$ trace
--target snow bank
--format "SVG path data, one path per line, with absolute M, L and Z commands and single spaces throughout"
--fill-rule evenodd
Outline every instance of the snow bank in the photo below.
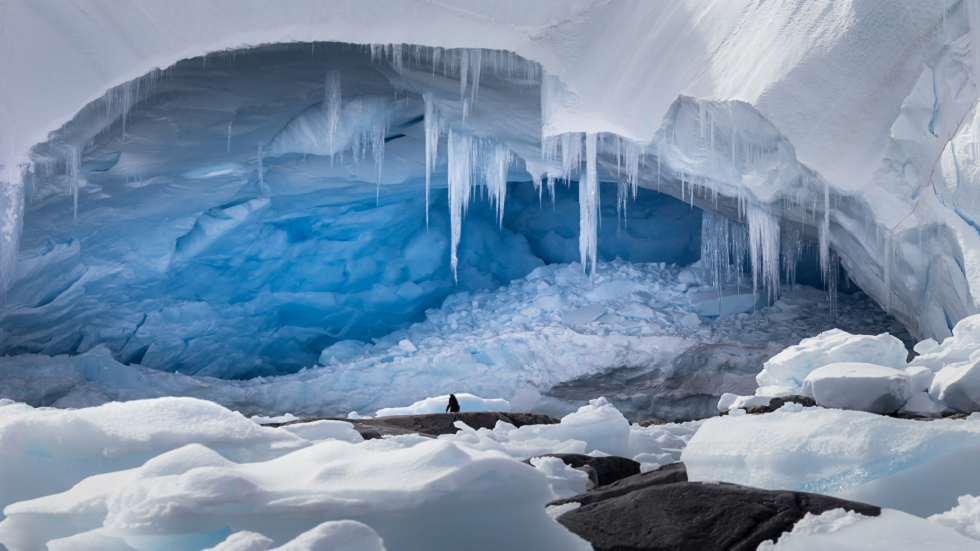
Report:
M 377 417 L 400 415 L 414 415 L 432 413 L 445 413 L 449 400 L 449 395 L 424 399 L 406 407 L 384 408 L 376 412 Z M 486 399 L 467 393 L 460 393 L 455 395 L 460 406 L 460 412 L 490 411 L 503 412 L 511 412 L 510 403 L 502 399 Z
M 98 407 L 74 410 L 35 408 L 8 400 L 0 400 L 0 508 L 15 502 L 64 491 L 87 477 L 141 466 L 148 458 L 194 443 L 204 445 L 230 460 L 239 461 L 267 460 L 309 445 L 308 441 L 289 432 L 261 427 L 241 415 L 211 402 L 187 398 L 160 398 L 102 405 Z
M 879 517 L 868 517 L 841 509 L 835 509 L 818 515 L 808 514 L 794 526 L 792 531 L 780 536 L 777 543 L 765 542 L 758 547 L 758 551 L 861 551 L 869 549 L 888 549 L 892 551 L 919 551 L 929 549 L 942 550 L 980 550 L 980 543 L 923 519 L 896 510 L 884 509 Z
M 74 537 L 92 531 L 118 538 L 135 549 L 197 549 L 223 541 L 230 533 L 248 529 L 281 545 L 325 521 L 358 521 L 403 549 L 430 549 L 438 547 L 484 549 L 532 547 L 542 549 L 589 549 L 587 545 L 551 520 L 543 506 L 555 497 L 545 475 L 499 452 L 478 450 L 443 439 L 395 438 L 354 444 L 330 438 L 298 449 L 284 448 L 278 457 L 234 461 L 201 444 L 189 444 L 154 456 L 137 468 L 114 470 L 91 476 L 65 491 L 19 502 L 5 508 L 6 519 L 0 524 L 0 541 L 12 551 L 37 548 L 52 539 Z M 316 538 L 339 544 L 335 539 L 359 537 L 380 545 L 367 531 L 352 525 L 321 526 L 286 545 L 284 549 L 302 549 Z M 273 433 L 290 443 L 295 438 L 286 431 L 260 428 L 247 421 L 251 434 Z M 249 546 L 266 540 L 241 536 Z M 498 529 L 502 522 L 509 527 L 504 534 Z M 143 420 L 120 417 L 118 422 Z
M 872 364 L 852 363 L 833 363 L 816 369 L 809 373 L 803 383 L 802 393 L 815 399 L 819 406 L 883 414 L 893 413 L 903 407 L 912 395 L 913 390 L 910 377 L 906 372 L 891 368 Z
M 799 344 L 787 348 L 766 362 L 762 371 L 757 377 L 758 386 L 782 386 L 801 391 L 804 380 L 814 369 L 834 363 L 866 363 L 900 369 L 905 367 L 908 353 L 903 343 L 888 333 L 876 336 L 854 335 L 839 329 L 833 329 L 811 338 L 803 339 Z
M 758 416 L 749 415 L 713 418 L 705 421 L 681 455 L 692 480 L 718 480 L 769 489 L 785 489 L 820 493 L 901 510 L 924 517 L 949 510 L 964 493 L 980 494 L 980 477 L 976 476 L 976 454 L 980 452 L 980 423 L 975 417 L 965 421 L 941 420 L 924 422 L 891 418 L 863 412 L 817 408 L 788 404 L 775 412 Z

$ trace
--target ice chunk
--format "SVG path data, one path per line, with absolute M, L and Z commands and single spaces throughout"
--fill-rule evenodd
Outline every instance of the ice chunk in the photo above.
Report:
M 980 360 L 979 361 L 948 365 L 935 374 L 929 392 L 932 398 L 945 404 L 962 413 L 970 413 L 980 411 Z
M 938 418 L 943 416 L 948 413 L 952 413 L 952 410 L 947 406 L 932 399 L 928 392 L 913 392 L 911 397 L 899 411 L 900 414 L 906 414 L 924 417 Z
M 562 418 L 559 425 L 527 425 L 507 434 L 511 441 L 525 441 L 538 438 L 560 441 L 576 440 L 586 442 L 584 453 L 589 453 L 597 450 L 613 455 L 626 457 L 630 450 L 630 424 L 616 408 L 603 397 L 589 401 L 589 405 L 584 406 Z
M 558 457 L 534 457 L 530 459 L 531 464 L 546 475 L 550 484 L 558 499 L 562 499 L 585 493 L 589 475 L 582 471 L 571 468 Z
M 618 314 L 623 317 L 639 319 L 656 319 L 657 316 L 653 309 L 646 305 L 641 303 L 631 302 L 619 310 Z
M 360 354 L 365 351 L 366 343 L 355 340 L 342 340 L 328 347 L 322 351 L 319 360 L 320 365 L 331 365 L 332 361 L 346 360 Z
M 606 313 L 606 307 L 602 304 L 594 304 L 566 312 L 562 315 L 562 323 L 569 326 L 590 323 L 598 319 Z
M 971 495 L 963 495 L 958 498 L 958 504 L 950 510 L 943 513 L 930 516 L 928 520 L 955 530 L 965 536 L 978 540 L 980 540 L 980 497 L 975 497 Z
M 702 322 L 697 314 L 692 312 L 683 315 L 676 318 L 678 324 L 684 327 L 695 327 L 701 325 Z
M 403 339 L 398 343 L 398 347 L 404 352 L 409 353 L 417 352 L 418 348 L 413 344 L 411 340 L 407 339 Z
M 912 395 L 911 377 L 903 371 L 887 367 L 863 363 L 834 363 L 815 369 L 805 379 L 802 388 L 803 394 L 814 398 L 819 406 L 884 414 L 894 413 L 904 405 Z
M 912 392 L 927 392 L 929 389 L 934 378 L 934 372 L 930 369 L 923 366 L 912 366 L 905 369 L 905 371 L 911 378 Z
M 756 487 L 821 493 L 925 516 L 948 511 L 965 492 L 980 496 L 980 479 L 976 475 L 976 458 L 980 450 L 980 422 L 945 420 L 925 422 L 899 419 L 864 412 L 806 407 L 788 403 L 771 414 L 715 417 L 704 422 L 683 451 L 681 459 L 687 467 L 691 480 L 719 480 Z
M 354 443 L 363 442 L 363 437 L 356 431 L 355 431 L 352 424 L 341 421 L 327 420 L 321 420 L 304 423 L 299 423 L 285 426 L 281 428 L 306 440 L 315 441 L 331 439 Z
M 414 403 L 406 407 L 384 408 L 376 412 L 377 417 L 400 415 L 414 415 L 430 413 L 445 413 L 449 400 L 449 395 L 443 396 L 431 397 Z M 457 393 L 455 395 L 460 405 L 460 412 L 487 411 L 510 412 L 510 404 L 507 400 L 499 399 L 486 399 L 467 393 Z
M 727 287 L 720 292 L 714 291 L 692 292 L 687 295 L 689 302 L 699 316 L 728 316 L 740 313 L 750 313 L 766 305 L 767 298 L 763 295 L 753 294 L 752 289 Z
M 759 387 L 755 393 L 756 396 L 779 397 L 794 395 L 795 393 L 792 389 L 782 386 L 766 386 L 764 387 Z
M 900 369 L 906 367 L 907 352 L 902 342 L 893 336 L 886 334 L 876 336 L 854 335 L 838 329 L 832 329 L 812 338 L 804 339 L 797 345 L 787 348 L 766 362 L 762 371 L 757 377 L 758 386 L 780 385 L 800 391 L 804 380 L 811 371 L 828 364 L 849 362 L 854 363 L 866 363 Z
M 776 543 L 766 541 L 759 545 L 758 551 L 863 551 L 871 549 L 887 549 L 891 551 L 955 550 L 970 551 L 980 551 L 980 543 L 923 519 L 895 510 L 885 509 L 879 517 L 869 517 L 835 508 L 820 515 L 809 513 L 793 527 L 791 532 L 782 534 Z

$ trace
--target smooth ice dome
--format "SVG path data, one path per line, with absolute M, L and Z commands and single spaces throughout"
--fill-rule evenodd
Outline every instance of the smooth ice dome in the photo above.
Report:
M 893 413 L 905 405 L 912 395 L 913 390 L 911 377 L 903 371 L 887 367 L 865 363 L 833 363 L 816 369 L 808 374 L 802 385 L 802 393 L 815 399 L 818 405 L 825 407 L 861 411 L 882 414 Z
M 837 409 L 807 408 L 794 404 L 787 404 L 770 414 L 716 417 L 705 421 L 691 439 L 681 456 L 691 480 L 719 480 L 769 489 L 782 489 L 820 493 L 894 509 L 920 516 L 928 516 L 950 510 L 962 494 L 980 494 L 980 479 L 976 475 L 975 453 L 980 452 L 980 424 L 975 416 L 964 421 L 944 420 L 912 421 L 863 412 Z
M 783 386 L 801 391 L 805 380 L 815 369 L 831 364 L 840 363 L 863 363 L 901 369 L 906 366 L 907 351 L 903 343 L 892 335 L 884 334 L 876 336 L 854 335 L 838 329 L 822 333 L 816 337 L 805 339 L 797 345 L 788 348 L 767 361 L 757 379 L 759 386 Z

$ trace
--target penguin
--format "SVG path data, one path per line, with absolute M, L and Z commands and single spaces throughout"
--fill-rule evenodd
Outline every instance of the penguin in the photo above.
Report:
M 446 412 L 458 413 L 460 410 L 460 406 L 454 394 L 449 395 L 449 400 Z

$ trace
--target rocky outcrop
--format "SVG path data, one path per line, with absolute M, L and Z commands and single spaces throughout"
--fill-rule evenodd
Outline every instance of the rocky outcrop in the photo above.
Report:
M 636 474 L 572 497 L 552 502 L 547 505 L 561 505 L 574 502 L 586 505 L 622 496 L 635 491 L 654 486 L 688 481 L 686 467 L 682 462 L 676 462 L 647 473 Z
M 878 516 L 881 508 L 822 495 L 788 491 L 772 491 L 718 482 L 678 482 L 643 487 L 619 496 L 591 502 L 561 515 L 556 519 L 571 531 L 591 543 L 596 551 L 753 551 L 764 541 L 775 539 L 793 527 L 807 512 L 817 514 L 839 508 L 870 516 Z
M 499 420 L 519 427 L 527 425 L 558 424 L 559 420 L 543 414 L 531 412 L 525 413 L 481 412 L 464 412 L 462 413 L 444 413 L 381 417 L 366 419 L 307 418 L 281 423 L 269 423 L 262 426 L 278 427 L 326 419 L 349 422 L 366 439 L 379 438 L 388 435 L 417 434 L 434 437 L 444 434 L 455 434 L 459 430 L 453 423 L 460 421 L 475 429 L 485 428 L 493 430 Z

